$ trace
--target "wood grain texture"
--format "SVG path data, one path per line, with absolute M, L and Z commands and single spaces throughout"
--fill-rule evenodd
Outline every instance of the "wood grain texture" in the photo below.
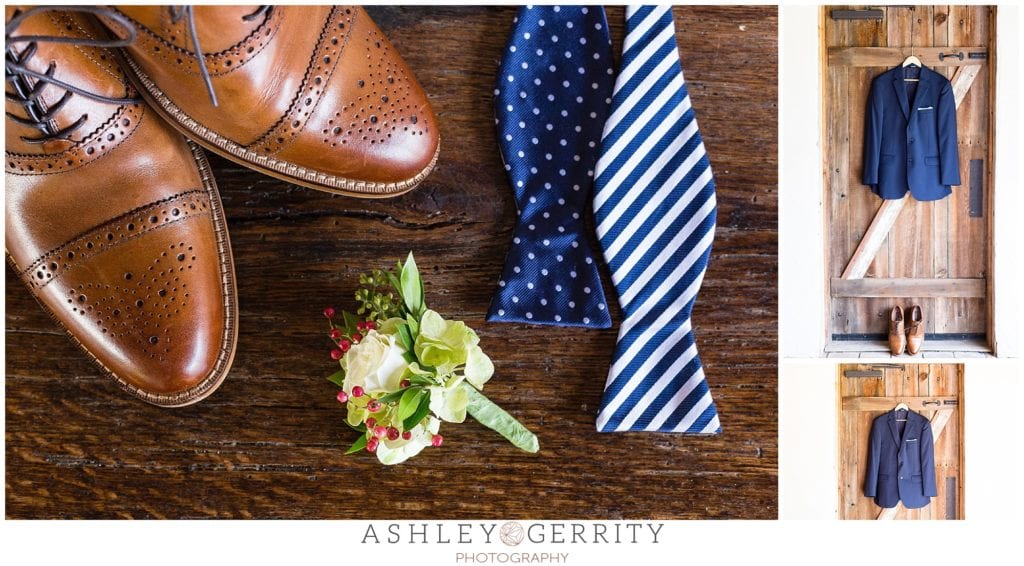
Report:
M 839 366 L 841 408 L 839 433 L 840 451 L 840 504 L 839 517 L 843 519 L 901 519 L 918 520 L 963 519 L 963 436 L 962 415 L 963 393 L 963 366 L 956 364 L 908 364 L 895 367 L 884 367 L 865 364 L 844 364 Z M 931 421 L 934 434 L 934 454 L 937 494 L 925 508 L 909 510 L 900 505 L 883 511 L 872 499 L 862 495 L 870 429 L 875 418 L 890 410 L 901 402 L 905 402 L 915 411 Z M 867 370 L 882 370 L 879 378 L 845 377 L 844 372 Z M 956 509 L 946 507 L 948 478 L 954 478 Z M 937 409 L 936 401 L 942 402 L 941 409 Z
M 437 169 L 418 190 L 385 202 L 357 200 L 295 187 L 213 157 L 234 247 L 241 317 L 239 346 L 232 372 L 220 390 L 196 406 L 166 411 L 126 397 L 71 346 L 8 269 L 6 277 L 6 516 L 13 518 L 405 518 L 775 518 L 777 513 L 776 274 L 777 11 L 775 7 L 676 7 L 678 35 L 688 85 L 716 176 L 719 210 L 717 240 L 694 318 L 702 358 L 725 430 L 716 438 L 647 434 L 597 434 L 594 424 L 617 332 L 484 323 L 484 318 L 512 233 L 516 212 L 494 139 L 492 96 L 495 72 L 514 13 L 512 8 L 375 7 L 369 10 L 421 80 L 439 117 L 443 144 Z M 542 450 L 536 455 L 523 454 L 477 423 L 446 427 L 444 448 L 428 450 L 407 464 L 385 469 L 368 455 L 342 456 L 353 436 L 324 376 L 332 371 L 321 308 L 348 306 L 359 272 L 403 258 L 410 249 L 416 252 L 431 306 L 476 328 L 497 369 L 486 393 L 539 434 Z M 623 7 L 607 10 L 616 46 L 621 44 Z
M 968 216 L 969 161 L 982 159 L 986 176 L 982 181 L 984 203 L 991 201 L 991 77 L 994 73 L 990 59 L 936 59 L 939 52 L 992 53 L 991 21 L 994 8 L 985 6 L 917 6 L 885 6 L 883 20 L 834 21 L 826 17 L 822 48 L 825 53 L 824 156 L 828 278 L 847 277 L 927 279 L 986 279 L 991 249 L 988 208 L 983 209 L 981 218 Z M 963 101 L 958 108 L 958 134 L 962 182 L 947 199 L 925 203 L 909 197 L 903 205 L 881 201 L 861 184 L 864 112 L 871 80 L 912 53 L 921 57 L 925 64 L 949 78 L 959 68 Z M 911 295 L 896 297 L 847 297 L 835 292 L 826 298 L 831 314 L 829 336 L 868 334 L 882 336 L 887 332 L 887 314 L 896 300 L 903 305 L 920 304 L 925 314 L 926 334 L 971 334 L 983 336 L 989 331 L 991 294 L 988 288 L 982 296 L 954 297 Z M 902 207 L 898 217 L 878 215 Z M 971 76 L 977 77 L 969 89 L 965 89 Z

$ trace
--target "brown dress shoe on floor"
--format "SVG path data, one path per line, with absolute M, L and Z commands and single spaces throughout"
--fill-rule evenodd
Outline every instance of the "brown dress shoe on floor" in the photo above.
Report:
M 920 352 L 924 339 L 924 330 L 922 309 L 919 305 L 914 305 L 909 312 L 909 324 L 907 342 L 907 349 L 910 354 L 915 355 Z
M 904 314 L 901 306 L 894 306 L 890 312 L 889 331 L 888 337 L 890 350 L 893 355 L 899 355 L 903 353 L 907 344 L 907 338 L 904 326 Z
M 236 293 L 227 229 L 216 187 L 204 156 L 142 102 L 107 47 L 117 45 L 91 15 L 99 8 L 6 8 L 6 248 L 10 264 L 40 303 L 97 364 L 126 391 L 157 406 L 183 406 L 200 400 L 218 388 L 231 365 L 236 343 Z
M 425 94 L 402 59 L 363 9 L 356 6 L 198 6 L 194 7 L 122 6 L 115 8 L 132 21 L 138 36 L 122 53 L 126 65 L 141 86 L 142 93 L 166 119 L 199 144 L 245 166 L 289 182 L 329 192 L 364 197 L 388 197 L 409 191 L 422 181 L 435 165 L 439 149 L 438 126 Z M 106 18 L 109 29 L 123 37 L 124 28 Z

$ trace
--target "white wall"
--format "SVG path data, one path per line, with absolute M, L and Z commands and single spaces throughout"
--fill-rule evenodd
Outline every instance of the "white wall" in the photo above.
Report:
M 994 321 L 997 353 L 1000 357 L 1024 357 L 1024 284 L 1024 220 L 1024 196 L 1021 191 L 1024 174 L 1024 115 L 1021 108 L 1023 96 L 1021 74 L 1024 70 L 1022 42 L 1020 30 L 1024 27 L 1024 11 L 1020 6 L 1000 5 L 997 14 L 997 47 L 995 157 L 994 179 L 996 186 L 993 205 L 995 226 L 994 267 L 996 312 Z
M 826 337 L 824 240 L 823 233 L 821 127 L 821 83 L 819 53 L 819 6 L 782 6 L 780 10 L 780 278 L 780 352 L 783 357 L 817 357 L 822 355 Z M 994 224 L 995 332 L 999 357 L 1019 357 L 1024 356 L 1024 265 L 1024 188 L 1024 125 L 1020 101 L 1024 98 L 1021 86 L 1022 56 L 1020 29 L 1024 29 L 1024 10 L 1017 6 L 1003 5 L 998 7 L 996 59 L 997 71 L 996 100 L 996 126 L 993 218 Z
M 780 126 L 779 252 L 780 256 L 779 287 L 780 296 L 779 335 L 780 352 L 786 357 L 819 357 L 823 350 L 826 330 L 824 246 L 822 201 L 821 110 L 822 100 L 819 67 L 819 8 L 815 6 L 781 6 L 780 11 L 780 86 L 779 90 Z
M 781 519 L 833 519 L 838 517 L 838 431 L 836 365 L 830 361 L 784 361 L 780 368 L 779 401 L 779 509 Z M 964 508 L 967 520 L 1016 519 L 1017 510 L 1024 501 L 1024 491 L 1015 486 L 1024 458 L 1019 454 L 1024 433 L 1024 422 L 1019 416 L 1019 405 L 1024 396 L 1024 360 L 972 360 L 965 366 L 964 383 Z
M 817 360 L 813 361 L 785 361 L 780 368 L 779 397 L 779 518 L 784 519 L 835 519 L 837 515 L 839 481 L 838 472 L 838 428 L 836 378 L 836 365 L 831 362 Z

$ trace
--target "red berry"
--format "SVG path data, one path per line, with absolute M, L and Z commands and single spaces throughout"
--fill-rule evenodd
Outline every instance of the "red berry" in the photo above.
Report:
M 377 412 L 381 407 L 380 402 L 376 400 L 372 400 L 368 402 L 367 406 L 367 410 L 371 412 Z
M 352 389 L 352 396 L 357 398 L 362 396 L 364 393 L 363 387 L 359 386 L 354 386 Z
M 328 307 L 324 309 L 323 313 L 326 318 L 331 319 L 335 316 L 336 312 L 334 308 L 330 307 Z
M 333 349 L 330 354 L 332 359 L 334 360 L 338 360 L 342 358 L 343 354 L 342 350 L 338 349 Z
M 405 379 L 400 382 L 400 387 L 402 388 L 406 388 L 410 386 L 411 384 L 410 380 L 406 379 Z
M 398 439 L 400 437 L 400 433 L 397 428 L 393 427 L 388 427 L 386 433 L 388 439 L 393 441 Z
M 367 442 L 366 446 L 366 450 L 371 453 L 376 452 L 379 442 L 378 438 L 371 437 Z
M 432 446 L 436 447 L 440 447 L 443 443 L 443 437 L 440 435 L 434 435 L 432 438 L 431 442 Z
M 358 343 L 362 340 L 363 336 L 359 333 L 355 333 L 351 336 L 353 343 Z
M 363 322 L 356 322 L 356 327 L 358 331 L 362 332 L 366 330 L 366 324 Z
M 378 425 L 373 428 L 373 436 L 377 438 L 383 438 L 387 433 L 387 429 L 383 426 Z
M 337 339 L 341 338 L 342 334 L 340 330 L 341 329 L 335 328 L 333 329 L 332 329 L 330 333 L 330 337 L 337 340 Z
M 342 390 L 337 395 L 337 400 L 343 404 L 348 402 L 349 396 L 346 392 Z
M 365 423 L 368 430 L 372 430 L 375 426 L 377 421 L 374 417 L 369 417 L 371 418 L 366 419 Z
M 339 348 L 342 352 L 346 352 L 350 349 L 352 344 L 350 340 L 346 339 L 341 339 L 338 343 Z
M 411 439 L 412 435 L 411 431 L 406 431 L 401 434 L 401 437 L 406 440 L 407 440 Z
M 368 330 L 376 329 L 377 327 L 376 323 L 373 321 L 366 321 L 365 324 L 365 328 Z

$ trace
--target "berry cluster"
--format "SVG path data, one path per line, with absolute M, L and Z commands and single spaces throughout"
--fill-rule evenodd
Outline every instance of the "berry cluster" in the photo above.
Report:
M 358 344 L 362 339 L 364 334 L 370 330 L 376 329 L 377 325 L 375 321 L 369 320 L 356 322 L 354 326 L 354 330 L 347 330 L 335 324 L 334 319 L 336 315 L 336 310 L 332 307 L 326 307 L 323 312 L 324 316 L 328 319 L 331 328 L 329 336 L 337 347 L 331 350 L 330 355 L 333 360 L 340 360 L 353 344 Z
M 375 416 L 368 416 L 364 422 L 368 436 L 365 447 L 368 452 L 375 453 L 381 440 L 386 439 L 393 441 L 400 439 L 408 440 L 412 438 L 411 430 L 402 431 L 393 424 L 399 424 L 397 402 L 385 402 L 366 393 L 361 386 L 354 386 L 350 394 L 343 390 L 339 391 L 336 397 L 339 403 L 346 405 L 351 402 L 356 409 L 364 409 Z M 331 327 L 329 335 L 336 348 L 332 349 L 330 354 L 332 359 L 340 361 L 354 344 L 358 344 L 366 333 L 377 328 L 377 323 L 372 320 L 359 321 L 354 323 L 354 330 L 348 330 L 335 324 L 336 310 L 328 306 L 323 312 Z M 436 433 L 431 439 L 432 446 L 441 446 L 444 438 Z M 406 379 L 400 383 L 400 393 L 412 386 L 410 380 Z

